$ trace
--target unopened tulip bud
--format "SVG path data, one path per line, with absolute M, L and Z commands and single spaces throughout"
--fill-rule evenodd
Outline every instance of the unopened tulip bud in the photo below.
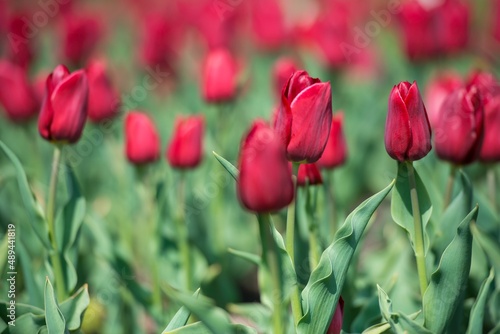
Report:
M 318 160 L 317 165 L 321 168 L 327 169 L 331 169 L 340 166 L 344 164 L 347 158 L 347 146 L 343 131 L 343 112 L 339 112 L 333 116 L 331 128 L 329 138 L 324 151 L 320 159 Z
M 100 122 L 100 121 L 113 118 L 117 114 L 119 106 L 119 97 L 118 93 L 113 86 L 106 70 L 106 65 L 100 61 L 93 61 L 87 66 L 86 71 L 89 83 L 89 93 L 88 116 L 91 121 L 95 123 Z
M 297 178 L 297 186 L 316 185 L 323 183 L 321 173 L 316 164 L 302 164 L 299 166 Z
M 192 116 L 190 117 L 181 117 L 176 120 L 175 130 L 173 134 L 167 150 L 167 158 L 171 166 L 175 168 L 193 168 L 199 165 L 203 156 L 203 147 L 202 149 L 204 126 L 204 120 L 202 116 Z
M 331 322 L 328 329 L 326 334 L 340 334 L 342 329 L 343 321 L 343 314 L 344 302 L 341 296 L 339 300 L 339 301 Z
M 203 72 L 203 96 L 205 100 L 210 103 L 224 102 L 232 99 L 236 96 L 237 82 L 237 66 L 236 61 L 228 50 L 224 49 L 217 49 L 210 51 L 205 61 Z
M 146 114 L 136 111 L 128 113 L 125 120 L 126 155 L 129 161 L 134 164 L 143 164 L 153 162 L 159 158 L 160 152 L 160 140 L 155 126 L 151 119 Z

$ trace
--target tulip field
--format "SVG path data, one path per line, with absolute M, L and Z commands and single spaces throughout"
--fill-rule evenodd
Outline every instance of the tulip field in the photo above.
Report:
M 500 334 L 500 0 L 106 0 L 0 0 L 0 334 L 72 333 L 273 334 L 404 334 Z

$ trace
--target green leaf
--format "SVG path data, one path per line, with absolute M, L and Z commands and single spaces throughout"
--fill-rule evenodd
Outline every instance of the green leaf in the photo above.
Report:
M 45 286 L 45 303 L 44 301 L 45 309 L 45 316 L 47 328 L 49 334 L 56 334 L 67 333 L 66 325 L 64 317 L 57 303 L 52 286 L 47 276 Z
M 30 222 L 33 229 L 47 250 L 51 250 L 52 248 L 49 239 L 47 226 L 43 212 L 40 205 L 36 200 L 31 190 L 24 170 L 19 160 L 11 150 L 0 140 L 0 147 L 11 161 L 13 164 L 16 171 L 19 190 Z
M 319 264 L 313 271 L 307 284 L 302 293 L 302 308 L 304 312 L 304 316 L 300 319 L 298 326 L 299 333 L 306 333 L 310 334 L 325 333 L 331 320 L 339 299 L 349 265 L 357 245 L 359 242 L 368 222 L 375 211 L 393 187 L 394 181 L 384 189 L 365 201 L 352 212 L 347 218 L 345 222 L 336 234 L 334 242 L 324 251 L 320 259 Z
M 483 283 L 479 291 L 478 296 L 473 305 L 471 310 L 467 332 L 467 334 L 481 333 L 483 330 L 483 325 L 485 309 L 486 304 L 489 294 L 489 290 L 492 282 L 494 278 L 494 271 L 492 267 L 489 275 Z
M 473 223 L 471 225 L 471 230 L 474 237 L 479 243 L 481 247 L 487 255 L 489 261 L 493 267 L 497 272 L 497 274 L 500 273 L 500 246 L 497 241 L 493 240 L 490 236 L 478 228 L 480 227 Z
M 261 264 L 261 260 L 260 256 L 257 255 L 249 252 L 241 251 L 230 248 L 228 250 L 229 253 L 234 255 L 249 262 L 258 266 L 262 265 Z
M 45 317 L 43 316 L 35 315 L 31 313 L 28 313 L 21 316 L 16 317 L 15 326 L 9 326 L 9 330 L 8 333 L 13 334 L 39 333 L 42 328 L 45 327 Z
M 191 314 L 191 312 L 184 306 L 182 306 L 176 313 L 167 326 L 164 331 L 164 332 L 171 331 L 175 329 L 180 328 L 186 325 L 188 321 Z M 194 296 L 196 297 L 199 295 L 200 289 L 196 289 Z
M 161 334 L 214 334 L 203 322 L 197 322 L 192 324 L 176 329 L 172 331 L 165 331 Z M 257 334 L 256 330 L 250 327 L 242 325 L 231 325 L 231 333 L 238 334 Z
M 216 153 L 217 152 L 212 152 L 217 160 L 221 163 L 224 168 L 228 171 L 235 180 L 237 180 L 239 172 L 237 168 L 232 164 L 221 156 Z
M 57 232 L 56 236 L 57 240 L 57 244 L 60 252 L 66 251 L 72 247 L 75 242 L 76 237 L 84 219 L 86 207 L 86 201 L 82 196 L 70 198 L 56 217 L 56 223 Z
M 465 218 L 458 227 L 456 236 L 443 253 L 437 270 L 432 274 L 429 286 L 426 291 L 423 298 L 425 327 L 436 333 L 445 333 L 452 320 L 455 313 L 463 300 L 469 274 L 471 262 L 472 246 L 472 236 L 469 226 L 471 222 L 476 220 L 478 212 L 477 205 Z
M 61 303 L 59 307 L 61 312 L 63 316 L 66 321 L 66 326 L 70 331 L 74 331 L 80 328 L 82 324 L 82 320 L 85 312 L 90 302 L 87 284 L 84 284 L 75 294 Z
M 414 234 L 413 215 L 411 202 L 410 191 L 407 167 L 406 163 L 398 162 L 398 173 L 394 190 L 392 193 L 391 206 L 391 213 L 394 221 L 408 233 L 412 247 L 414 248 L 414 242 L 415 238 Z M 426 227 L 429 221 L 432 211 L 432 205 L 427 191 L 416 170 L 415 171 L 415 179 L 419 204 L 420 211 L 422 218 L 422 223 L 424 227 L 424 236 L 425 252 L 427 252 L 429 245 L 429 238 L 426 232 Z

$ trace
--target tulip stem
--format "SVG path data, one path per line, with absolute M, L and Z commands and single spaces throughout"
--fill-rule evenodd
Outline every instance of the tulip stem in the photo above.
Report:
M 496 199 L 496 177 L 495 173 L 494 166 L 490 166 L 487 173 L 487 181 L 490 200 L 495 213 L 498 212 L 497 204 Z
M 413 162 L 409 161 L 407 163 L 409 181 L 411 202 L 414 221 L 415 237 L 415 255 L 417 264 L 417 268 L 419 279 L 421 293 L 422 299 L 426 290 L 428 286 L 426 270 L 424 240 L 423 227 L 419 205 L 418 196 L 416 187 L 415 174 L 413 164 Z
M 295 198 L 288 207 L 287 215 L 286 230 L 286 249 L 291 259 L 291 261 L 295 269 L 294 243 L 295 233 Z M 295 285 L 292 290 L 291 297 L 291 303 L 295 326 L 299 321 L 302 316 L 302 312 L 300 298 L 300 294 L 299 290 L 298 285 Z M 300 163 L 293 163 L 293 182 L 294 196 L 296 196 L 297 190 L 297 176 Z
M 457 167 L 455 165 L 451 165 L 450 170 L 450 172 L 446 189 L 443 205 L 443 211 L 448 207 L 451 202 L 453 190 L 455 179 Z
M 272 295 L 274 307 L 272 317 L 273 329 L 273 333 L 281 334 L 285 333 L 283 326 L 283 311 L 284 309 L 282 300 L 283 296 L 281 281 L 281 273 L 278 260 L 277 250 L 275 244 L 272 239 L 271 232 L 271 226 L 272 224 L 270 214 L 259 214 L 258 216 L 260 237 L 262 246 L 262 262 L 266 269 L 271 274 L 273 286 L 273 291 Z
M 306 205 L 309 223 L 308 225 L 309 229 L 309 251 L 310 269 L 311 271 L 318 265 L 321 253 L 320 248 L 320 244 L 318 238 L 318 226 L 315 215 L 317 202 L 317 191 L 316 187 L 311 187 L 308 184 L 305 189 L 307 197 L 306 200 L 307 205 Z
M 181 172 L 179 179 L 177 196 L 179 200 L 177 218 L 176 216 L 175 222 L 178 235 L 178 248 L 181 254 L 182 264 L 184 268 L 185 280 L 185 287 L 186 291 L 191 291 L 192 287 L 192 276 L 191 259 L 189 247 L 189 236 L 184 214 L 185 206 L 185 194 L 184 196 L 185 181 L 184 174 Z
M 55 231 L 55 211 L 57 187 L 57 183 L 59 172 L 59 168 L 62 156 L 62 151 L 59 146 L 55 146 L 54 150 L 53 157 L 49 190 L 46 208 L 46 216 L 49 236 L 51 241 L 52 249 L 50 252 L 50 257 L 54 274 L 57 297 L 60 302 L 63 301 L 66 296 L 65 278 L 64 277 Z
M 337 230 L 337 213 L 334 193 L 333 192 L 334 176 L 333 171 L 328 171 L 326 174 L 326 182 L 324 182 L 324 188 L 326 192 L 326 195 L 328 206 L 330 209 L 331 221 L 328 225 L 329 227 L 330 239 L 333 239 Z

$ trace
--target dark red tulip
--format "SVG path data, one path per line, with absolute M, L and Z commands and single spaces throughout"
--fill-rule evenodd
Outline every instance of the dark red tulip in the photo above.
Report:
M 470 76 L 467 83 L 468 86 L 475 85 L 479 91 L 480 97 L 484 106 L 488 104 L 489 100 L 496 96 L 500 94 L 500 83 L 495 76 L 491 73 L 483 71 L 474 71 Z
M 302 164 L 299 166 L 297 178 L 297 186 L 316 185 L 324 183 L 322 179 L 321 173 L 316 164 Z
M 244 138 L 240 152 L 239 159 L 239 176 L 237 186 L 238 196 L 244 207 L 251 211 L 258 212 L 270 212 L 279 210 L 291 203 L 294 193 L 291 169 L 285 155 L 285 150 L 279 137 L 274 130 L 261 120 L 254 122 L 250 130 Z
M 331 322 L 328 329 L 326 334 L 340 334 L 341 332 L 343 321 L 343 316 L 344 302 L 341 296 L 339 300 L 339 301 Z
M 203 73 L 203 96 L 206 101 L 211 103 L 227 101 L 233 99 L 236 93 L 237 85 L 237 66 L 236 61 L 227 49 L 215 49 L 217 50 L 210 51 L 205 61 Z
M 9 59 L 24 68 L 28 68 L 32 62 L 34 57 L 34 53 L 33 46 L 35 37 L 36 39 L 37 28 L 30 23 L 31 14 L 27 12 L 18 13 L 11 16 L 8 24 L 7 43 L 7 51 Z
M 306 71 L 297 71 L 291 76 L 283 90 L 282 94 L 281 105 L 276 118 L 275 129 L 285 145 L 288 159 L 295 162 L 302 162 L 306 161 L 310 163 L 317 161 L 321 156 L 328 140 L 332 119 L 332 106 L 331 87 L 329 82 L 322 82 L 318 79 L 310 77 Z
M 347 158 L 347 146 L 343 130 L 343 119 L 344 117 L 342 112 L 338 112 L 333 116 L 331 128 L 329 138 L 324 151 L 321 157 L 316 164 L 321 168 L 330 169 L 340 166 L 344 164 Z
M 88 83 L 87 76 L 84 70 L 78 70 L 72 73 L 63 65 L 58 65 L 48 77 L 46 81 L 46 91 L 41 111 L 38 122 L 39 131 L 42 137 L 50 141 L 75 143 L 80 138 L 84 127 L 87 116 L 88 92 Z
M 154 162 L 159 158 L 160 152 L 160 139 L 155 126 L 151 119 L 145 114 L 137 111 L 133 111 L 126 114 L 125 124 L 126 154 L 129 161 L 134 164 L 142 164 Z
M 459 74 L 452 72 L 448 72 L 450 73 L 445 73 L 435 78 L 427 87 L 425 97 L 426 95 L 426 105 L 428 117 L 432 128 L 434 128 L 438 120 L 439 116 L 440 109 L 443 102 L 449 94 L 463 86 L 463 81 Z
M 119 96 L 108 75 L 105 63 L 101 61 L 93 61 L 87 66 L 86 71 L 89 84 L 89 93 L 88 116 L 91 121 L 96 123 L 108 119 L 113 118 L 119 112 Z
M 203 156 L 203 146 L 204 120 L 203 116 L 192 116 L 188 117 L 180 117 L 176 120 L 175 129 L 167 150 L 167 158 L 171 166 L 175 168 L 193 168 L 199 165 Z
M 36 98 L 35 92 L 31 84 L 27 75 L 27 71 L 19 65 L 5 60 L 0 60 L 0 103 L 9 118 L 14 121 L 19 122 L 25 121 L 35 115 L 39 110 L 40 105 Z
M 60 30 L 62 41 L 62 50 L 64 59 L 72 64 L 79 65 L 83 64 L 96 47 L 102 35 L 102 24 L 98 18 L 94 15 L 86 14 L 76 14 L 72 12 L 69 12 L 63 16 L 62 25 Z
M 436 133 L 435 144 L 436 153 L 442 159 L 461 165 L 467 164 L 475 160 L 479 153 L 483 139 L 484 117 L 483 105 L 481 100 L 479 90 L 473 85 L 468 87 L 457 90 L 448 96 L 441 106 L 440 117 L 435 129 Z
M 293 73 L 299 69 L 295 61 L 290 58 L 284 57 L 279 59 L 278 59 L 274 65 L 273 72 L 273 79 L 276 95 L 276 96 L 281 97 L 281 95 L 283 88 Z
M 479 160 L 485 162 L 496 162 L 500 161 L 500 94 L 489 99 L 488 103 L 484 107 L 485 120 L 484 125 L 484 137 L 479 156 Z

